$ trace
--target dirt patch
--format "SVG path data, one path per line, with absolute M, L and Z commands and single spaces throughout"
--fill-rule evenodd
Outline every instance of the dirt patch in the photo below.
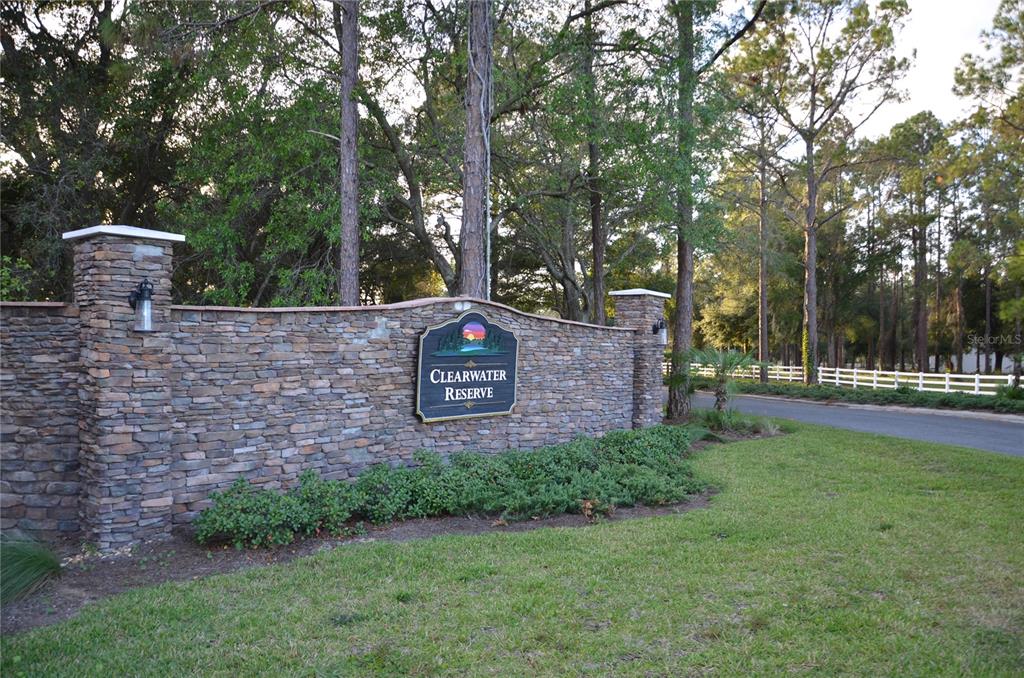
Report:
M 553 517 L 505 524 L 492 517 L 447 517 L 411 520 L 382 526 L 372 526 L 364 536 L 325 539 L 311 538 L 273 549 L 239 550 L 229 546 L 207 547 L 193 542 L 190 529 L 182 528 L 168 540 L 141 545 L 119 555 L 77 557 L 65 567 L 61 577 L 47 584 L 37 593 L 4 607 L 0 613 L 0 628 L 6 636 L 74 617 L 83 606 L 129 589 L 171 581 L 184 581 L 256 567 L 286 562 L 322 551 L 370 541 L 402 542 L 444 535 L 472 535 L 495 532 L 519 532 L 548 527 L 584 527 L 595 523 L 583 515 L 566 514 Z M 652 507 L 642 506 L 617 509 L 610 517 L 599 519 L 606 522 L 682 513 L 706 507 L 715 491 L 708 491 L 682 503 Z

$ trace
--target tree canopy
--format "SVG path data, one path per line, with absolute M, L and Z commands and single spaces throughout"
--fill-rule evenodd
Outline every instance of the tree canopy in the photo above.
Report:
M 607 290 L 641 286 L 672 293 L 673 345 L 759 350 L 762 361 L 964 370 L 965 355 L 980 355 L 980 370 L 1005 369 L 1003 356 L 1020 354 L 1024 170 L 1024 45 L 1020 0 L 1003 0 L 976 53 L 962 56 L 954 89 L 972 108 L 962 119 L 944 120 L 922 110 L 875 140 L 862 137 L 863 120 L 901 96 L 900 79 L 909 64 L 895 50 L 909 9 L 904 1 L 823 0 L 764 2 L 581 0 L 570 3 L 494 0 L 473 25 L 467 0 L 415 3 L 392 0 L 252 0 L 192 4 L 165 0 L 0 2 L 2 254 L 0 293 L 5 299 L 70 299 L 70 258 L 61 233 L 99 223 L 120 223 L 184 233 L 188 241 L 177 252 L 172 292 L 179 302 L 259 306 L 353 303 L 381 303 L 460 292 L 465 242 L 463 195 L 487 187 L 472 216 L 474 253 L 483 230 L 490 263 L 486 288 L 496 301 L 577 320 L 608 323 Z M 490 80 L 474 81 L 473 34 L 490 38 Z M 472 125 L 486 131 L 470 150 Z

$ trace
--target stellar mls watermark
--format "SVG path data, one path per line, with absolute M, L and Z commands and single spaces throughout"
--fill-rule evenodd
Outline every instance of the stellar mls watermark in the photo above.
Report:
M 1009 334 L 991 335 L 987 337 L 970 332 L 967 336 L 968 345 L 981 349 L 987 346 L 992 348 L 1001 347 L 1011 347 L 1020 346 L 1022 342 L 1022 335 L 1018 334 Z

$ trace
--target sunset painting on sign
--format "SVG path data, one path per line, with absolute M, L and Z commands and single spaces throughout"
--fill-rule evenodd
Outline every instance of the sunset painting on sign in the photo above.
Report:
M 475 355 L 501 355 L 506 353 L 503 335 L 507 333 L 500 328 L 491 325 L 478 314 L 471 314 L 471 317 L 462 319 L 460 324 L 454 324 L 438 341 L 437 349 L 431 353 L 436 356 Z
M 465 325 L 462 330 L 464 339 L 471 342 L 476 341 L 483 341 L 486 336 L 486 331 L 482 324 L 475 322 L 470 322 Z

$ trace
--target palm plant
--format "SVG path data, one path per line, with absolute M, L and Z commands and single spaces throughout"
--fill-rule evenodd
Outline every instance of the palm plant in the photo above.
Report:
M 0 537 L 0 603 L 4 604 L 32 592 L 50 578 L 60 574 L 61 566 L 59 558 L 45 546 L 25 535 L 4 533 Z
M 747 369 L 760 364 L 751 354 L 743 353 L 737 351 L 707 348 L 693 350 L 691 354 L 693 362 L 712 368 L 715 400 L 714 408 L 717 412 L 725 410 L 734 387 L 734 375 L 737 371 Z

